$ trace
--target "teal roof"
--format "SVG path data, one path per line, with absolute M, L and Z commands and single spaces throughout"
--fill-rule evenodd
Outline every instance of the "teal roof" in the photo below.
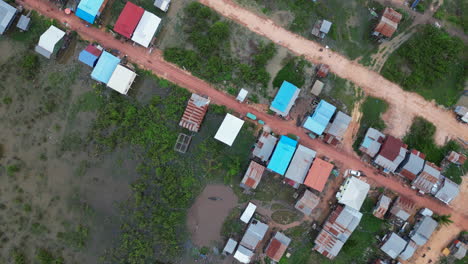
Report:
M 303 126 L 307 129 L 318 135 L 322 135 L 328 124 L 336 109 L 336 107 L 330 104 L 324 100 L 321 100 L 313 114 L 307 118 L 307 119 Z
M 288 107 L 293 104 L 292 100 L 295 100 L 295 96 L 299 89 L 294 85 L 284 80 L 280 88 L 271 105 L 272 108 L 277 109 L 277 110 L 284 113 L 289 111 Z
M 100 57 L 94 69 L 91 74 L 92 79 L 107 84 L 109 81 L 113 73 L 117 66 L 120 62 L 120 59 L 107 52 L 104 51 Z
M 81 0 L 77 8 L 77 10 L 75 14 L 82 19 L 92 24 L 93 23 L 95 18 L 99 12 L 99 10 L 104 1 L 105 0 Z
M 271 159 L 269 163 L 267 168 L 281 175 L 284 175 L 287 169 L 296 149 L 298 142 L 286 136 L 281 136 L 281 137 L 278 143 Z

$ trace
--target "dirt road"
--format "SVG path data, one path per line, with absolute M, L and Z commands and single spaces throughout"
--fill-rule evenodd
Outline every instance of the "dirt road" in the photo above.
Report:
M 189 73 L 163 60 L 160 50 L 156 50 L 150 55 L 146 49 L 116 40 L 112 35 L 94 27 L 86 27 L 83 21 L 74 16 L 68 16 L 58 10 L 49 2 L 45 0 L 23 0 L 18 2 L 27 7 L 31 8 L 44 15 L 55 19 L 63 23 L 66 22 L 71 30 L 75 30 L 83 38 L 90 41 L 95 41 L 107 48 L 116 49 L 120 50 L 123 54 L 127 54 L 130 61 L 135 63 L 159 76 L 199 94 L 208 95 L 213 103 L 224 105 L 228 108 L 232 109 L 244 116 L 248 112 L 255 114 L 258 118 L 265 121 L 277 134 L 294 134 L 300 136 L 302 144 L 315 150 L 319 153 L 327 156 L 334 160 L 343 164 L 343 169 L 350 168 L 361 170 L 378 186 L 383 186 L 411 199 L 421 206 L 429 208 L 435 212 L 441 214 L 452 214 L 452 218 L 459 227 L 468 230 L 468 215 L 455 211 L 432 198 L 425 196 L 417 196 L 415 191 L 405 187 L 395 180 L 375 173 L 373 168 L 368 165 L 363 163 L 351 153 L 334 148 L 318 140 L 311 139 L 302 128 L 295 126 L 295 121 L 286 121 L 267 114 L 263 111 L 256 110 L 261 108 L 250 105 L 238 103 L 235 98 L 217 90 L 208 83 L 193 76 Z M 466 131 L 459 128 L 461 133 L 466 135 Z
M 387 80 L 377 73 L 368 69 L 356 62 L 351 61 L 339 54 L 329 50 L 325 49 L 321 52 L 322 46 L 316 42 L 308 40 L 289 31 L 275 24 L 272 20 L 260 16 L 237 5 L 230 0 L 198 0 L 203 4 L 208 6 L 223 15 L 245 26 L 254 32 L 270 39 L 274 42 L 287 48 L 298 55 L 303 55 L 310 61 L 314 63 L 325 63 L 331 65 L 331 71 L 343 78 L 351 81 L 362 88 L 366 94 L 381 98 L 387 101 L 393 109 L 392 116 L 388 119 L 393 123 L 388 126 L 396 126 L 402 121 L 406 124 L 416 115 L 421 116 L 433 123 L 437 126 L 436 138 L 438 143 L 442 143 L 446 136 L 468 139 L 468 128 L 464 125 L 457 122 L 452 112 L 438 107 L 435 103 L 426 101 L 425 99 L 417 94 L 404 91 L 397 85 Z

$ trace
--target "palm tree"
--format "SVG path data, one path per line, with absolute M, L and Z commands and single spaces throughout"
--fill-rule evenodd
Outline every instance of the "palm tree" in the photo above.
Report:
M 447 226 L 454 222 L 450 219 L 451 217 L 451 215 L 450 214 L 446 215 L 439 215 L 435 214 L 434 216 L 433 214 L 433 219 L 437 221 L 439 224 Z

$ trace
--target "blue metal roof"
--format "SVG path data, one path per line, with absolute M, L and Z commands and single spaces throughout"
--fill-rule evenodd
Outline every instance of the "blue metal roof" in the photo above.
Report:
M 267 168 L 281 175 L 284 175 L 294 154 L 298 142 L 286 136 L 281 136 L 281 137 L 278 143 L 271 159 L 269 163 Z
M 100 57 L 94 69 L 91 74 L 91 77 L 95 80 L 107 84 L 117 66 L 120 62 L 120 59 L 114 56 L 109 53 L 104 51 Z
M 286 111 L 291 100 L 292 100 L 295 93 L 298 88 L 294 85 L 284 80 L 278 92 L 271 105 L 273 107 L 278 110 L 282 112 Z
M 336 109 L 336 107 L 323 100 L 321 100 L 316 109 L 314 113 L 310 116 L 309 116 L 304 124 L 304 128 L 308 129 L 309 130 L 318 135 L 322 135 L 328 124 Z
M 97 56 L 85 50 L 84 50 L 80 52 L 78 59 L 82 62 L 89 66 L 94 67 L 95 64 L 98 58 Z
M 99 12 L 99 10 L 104 1 L 105 0 L 81 0 L 77 8 L 76 15 L 77 16 L 82 19 L 92 24 L 94 23 L 95 18 Z

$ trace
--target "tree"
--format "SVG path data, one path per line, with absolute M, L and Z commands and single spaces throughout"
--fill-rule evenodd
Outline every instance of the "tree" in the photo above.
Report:
M 451 215 L 440 215 L 434 214 L 432 218 L 440 224 L 446 226 L 451 225 L 449 224 L 453 223 L 453 220 L 449 219 L 451 218 Z

